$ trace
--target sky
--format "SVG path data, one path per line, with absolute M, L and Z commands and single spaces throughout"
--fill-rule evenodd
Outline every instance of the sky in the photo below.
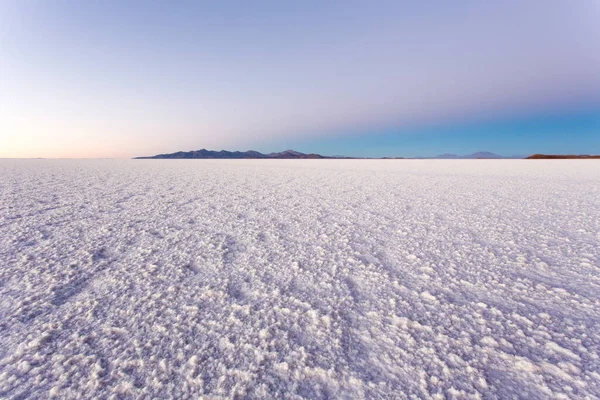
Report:
M 600 1 L 592 0 L 414 1 L 197 1 L 0 1 L 0 157 L 129 157 L 198 149 L 280 151 L 288 148 L 330 155 L 367 156 L 432 156 L 443 153 L 468 154 L 483 150 L 505 155 L 526 155 L 536 153 L 600 153 Z

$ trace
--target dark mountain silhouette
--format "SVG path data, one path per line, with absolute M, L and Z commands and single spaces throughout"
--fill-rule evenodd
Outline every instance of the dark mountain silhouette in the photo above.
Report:
M 313 153 L 307 154 L 291 150 L 275 153 L 264 154 L 257 151 L 251 150 L 243 152 L 237 151 L 225 151 L 227 150 L 215 151 L 203 149 L 188 152 L 180 151 L 175 153 L 165 154 L 161 154 L 153 156 L 136 157 L 136 159 L 318 159 L 337 158 L 335 157 L 328 157 Z
M 535 154 L 526 158 L 529 159 L 600 159 L 600 155 L 555 155 L 539 154 Z
M 292 150 L 286 150 L 286 151 L 275 153 L 270 153 L 266 155 L 266 158 L 289 159 L 293 159 L 297 158 L 304 159 L 315 159 L 336 158 L 334 157 L 328 157 L 313 153 L 307 154 L 299 152 Z

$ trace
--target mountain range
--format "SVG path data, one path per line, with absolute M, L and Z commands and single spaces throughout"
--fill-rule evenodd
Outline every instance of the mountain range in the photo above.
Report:
M 307 154 L 291 150 L 265 154 L 252 150 L 242 152 L 238 151 L 229 151 L 225 150 L 217 151 L 202 149 L 201 150 L 187 151 L 188 152 L 180 151 L 175 153 L 165 154 L 161 154 L 153 156 L 140 157 L 136 157 L 136 159 L 315 159 L 338 158 L 345 158 L 343 157 L 328 157 L 313 153 Z
M 225 150 L 217 151 L 202 149 L 191 151 L 181 151 L 173 153 L 150 156 L 136 157 L 136 159 L 358 159 L 362 157 L 326 156 L 314 153 L 304 153 L 293 150 L 288 150 L 264 154 L 254 150 L 242 151 L 229 151 Z M 505 157 L 489 152 L 477 152 L 469 155 L 459 155 L 447 153 L 433 157 L 417 157 L 423 159 L 517 159 L 526 157 L 520 156 Z M 404 157 L 384 157 L 384 159 L 401 159 Z

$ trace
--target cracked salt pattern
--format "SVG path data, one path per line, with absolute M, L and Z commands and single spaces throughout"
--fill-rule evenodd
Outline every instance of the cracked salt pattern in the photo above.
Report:
M 600 391 L 600 163 L 593 161 L 515 161 L 235 160 L 0 160 L 0 398 L 257 398 L 598 398 Z

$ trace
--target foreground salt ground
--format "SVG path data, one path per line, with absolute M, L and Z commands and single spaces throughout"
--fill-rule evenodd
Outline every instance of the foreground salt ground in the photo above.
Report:
M 593 161 L 356 161 L 100 160 L 96 161 L 0 160 L 0 397 L 15 398 L 218 398 L 589 398 L 600 397 L 600 163 Z

